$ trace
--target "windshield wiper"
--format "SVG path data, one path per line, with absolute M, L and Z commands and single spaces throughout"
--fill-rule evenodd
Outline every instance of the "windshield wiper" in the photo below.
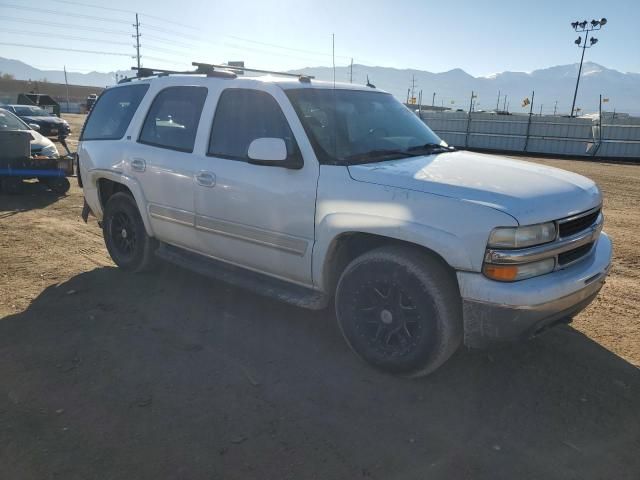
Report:
M 448 152 L 456 150 L 451 146 L 446 146 L 436 143 L 426 143 L 426 144 L 415 146 L 410 147 L 406 150 L 409 152 L 423 151 L 426 152 L 441 151 Z
M 414 157 L 422 155 L 418 154 L 405 150 L 392 150 L 382 149 L 380 150 L 374 150 L 362 153 L 347 156 L 343 159 L 352 162 L 356 162 L 363 163 L 375 161 L 379 160 L 382 158 L 389 156 Z

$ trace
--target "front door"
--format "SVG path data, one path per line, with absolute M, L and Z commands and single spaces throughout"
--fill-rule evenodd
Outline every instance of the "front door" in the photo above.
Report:
M 314 156 L 305 155 L 300 169 L 250 164 L 247 150 L 254 139 L 266 137 L 285 139 L 289 156 L 302 158 L 304 151 L 311 148 L 305 140 L 302 151 L 296 138 L 304 140 L 304 132 L 292 108 L 281 90 L 273 93 L 279 97 L 280 105 L 272 93 L 252 89 L 228 88 L 221 93 L 218 101 L 206 153 L 202 156 L 200 178 L 195 187 L 196 227 L 209 254 L 222 260 L 275 276 L 307 285 L 311 284 L 311 259 L 314 236 L 315 202 L 319 168 Z

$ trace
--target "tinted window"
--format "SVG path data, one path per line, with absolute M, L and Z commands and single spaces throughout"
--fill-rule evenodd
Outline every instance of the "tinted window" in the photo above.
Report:
M 110 140 L 119 139 L 123 137 L 136 110 L 147 90 L 149 86 L 148 84 L 136 84 L 105 90 L 93 108 L 88 118 L 82 134 L 81 140 Z
M 284 115 L 275 99 L 267 93 L 254 90 L 238 89 L 227 89 L 221 94 L 216 111 L 209 146 L 209 155 L 241 160 L 248 160 L 247 154 L 250 143 L 257 138 L 270 137 L 284 139 L 290 155 L 297 155 L 297 147 L 292 133 Z
M 188 152 L 192 152 L 200 118 L 207 91 L 206 87 L 182 86 L 180 87 L 170 87 L 163 90 L 156 96 L 150 109 L 139 137 L 139 142 L 170 149 Z

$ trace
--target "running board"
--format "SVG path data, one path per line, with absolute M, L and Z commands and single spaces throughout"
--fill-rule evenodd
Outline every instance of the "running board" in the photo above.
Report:
M 170 245 L 162 243 L 156 252 L 157 256 L 169 262 L 197 273 L 253 292 L 257 294 L 273 298 L 305 309 L 320 310 L 326 308 L 329 302 L 329 297 L 323 293 L 301 286 L 293 284 L 220 261 Z

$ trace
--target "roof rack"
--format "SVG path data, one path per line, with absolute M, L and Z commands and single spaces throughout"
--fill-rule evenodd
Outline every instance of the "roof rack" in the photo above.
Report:
M 182 75 L 206 75 L 207 77 L 230 78 L 238 78 L 234 70 L 238 70 L 245 72 L 260 73 L 294 77 L 298 78 L 299 81 L 307 83 L 315 77 L 301 74 L 255 69 L 225 65 L 208 64 L 197 62 L 191 62 L 197 68 L 192 71 L 180 71 L 142 67 L 132 67 L 132 70 L 136 72 L 136 77 L 121 79 L 118 83 L 124 83 L 131 82 L 134 78 L 139 79 L 151 77 L 159 77 L 177 74 Z
M 238 78 L 235 73 L 228 71 L 215 71 L 212 69 L 199 68 L 194 71 L 180 71 L 161 69 L 142 67 L 132 67 L 132 71 L 136 71 L 136 76 L 131 78 L 125 78 L 119 81 L 118 84 L 130 82 L 135 79 L 141 79 L 151 77 L 161 77 L 175 74 L 186 75 L 206 75 L 207 77 L 234 78 Z
M 217 68 L 220 69 L 224 69 L 232 72 L 237 71 L 268 74 L 283 76 L 296 77 L 302 82 L 308 82 L 316 77 L 307 75 L 301 74 L 255 69 L 237 66 L 209 64 L 197 62 L 192 62 L 192 65 L 201 68 L 209 68 L 213 70 Z

